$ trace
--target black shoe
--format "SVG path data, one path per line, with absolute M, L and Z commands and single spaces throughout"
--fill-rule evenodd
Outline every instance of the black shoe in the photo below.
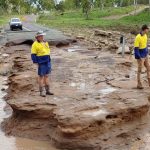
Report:
M 46 95 L 54 95 L 54 93 L 52 93 L 48 91 L 47 93 L 46 91 Z

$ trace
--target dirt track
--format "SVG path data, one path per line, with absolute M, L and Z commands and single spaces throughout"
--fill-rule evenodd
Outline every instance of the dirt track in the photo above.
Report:
M 136 10 L 133 11 L 127 14 L 121 15 L 114 15 L 106 17 L 103 17 L 103 19 L 107 19 L 107 20 L 111 19 L 111 20 L 115 19 L 117 19 L 115 20 L 120 19 L 127 16 L 137 15 L 138 14 L 145 10 L 145 9 L 150 7 L 146 6 L 145 7 L 141 7 Z

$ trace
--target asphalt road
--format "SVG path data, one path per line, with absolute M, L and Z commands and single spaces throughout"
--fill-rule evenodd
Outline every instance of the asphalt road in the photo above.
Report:
M 25 39 L 30 39 L 34 40 L 35 39 L 35 35 L 39 30 L 43 30 L 46 33 L 45 40 L 52 41 L 63 41 L 70 40 L 73 38 L 65 36 L 62 32 L 55 29 L 48 28 L 40 25 L 38 24 L 36 24 L 36 17 L 31 15 L 32 16 L 25 16 L 26 19 L 25 20 L 23 23 L 23 30 L 17 30 L 11 31 L 8 23 L 4 28 L 4 34 L 1 36 L 4 38 L 1 38 L 0 43 L 1 45 L 7 42 L 14 41 L 22 39 L 22 40 Z

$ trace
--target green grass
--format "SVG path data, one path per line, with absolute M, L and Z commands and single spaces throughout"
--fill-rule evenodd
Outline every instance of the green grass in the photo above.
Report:
M 2 27 L 4 25 L 8 24 L 9 20 L 14 17 L 17 17 L 21 18 L 23 16 L 21 15 L 16 14 L 12 15 L 8 15 L 6 14 L 4 15 L 0 15 L 0 27 Z
M 1 27 L 8 22 L 8 17 L 6 16 L 0 16 L 0 27 Z
M 92 9 L 92 11 L 90 13 L 89 17 L 92 18 L 100 18 L 112 15 L 125 14 L 126 14 L 134 10 L 134 7 L 132 6 L 127 6 L 129 7 L 125 7 L 119 8 L 121 7 L 115 8 L 105 8 L 103 11 L 98 8 Z M 76 10 L 64 12 L 64 13 L 63 17 L 62 15 L 58 15 L 55 11 L 55 13 L 53 12 L 49 17 L 49 19 L 56 17 L 54 18 L 59 19 L 61 18 L 64 19 L 70 18 L 68 19 L 73 18 L 84 18 L 83 14 L 81 9 L 77 9 L 79 10 Z M 47 20 L 48 18 L 48 16 L 41 16 L 44 21 L 44 19 Z M 141 7 L 143 6 L 139 6 L 137 7 Z
M 97 10 L 93 10 L 90 15 L 90 19 L 88 20 L 85 19 L 81 11 L 82 10 L 78 11 L 64 13 L 64 15 L 52 14 L 48 16 L 44 16 L 42 15 L 40 16 L 38 22 L 41 24 L 43 24 L 50 27 L 61 28 L 67 28 L 71 27 L 75 28 L 78 27 L 80 28 L 85 27 L 96 28 L 94 27 L 107 28 L 116 28 L 119 30 L 121 27 L 123 30 L 124 26 L 126 28 L 132 28 L 141 26 L 143 24 L 149 24 L 150 20 L 150 14 L 149 10 L 146 10 L 139 14 L 135 16 L 129 16 L 116 20 L 106 20 L 102 18 L 101 17 L 113 15 L 124 14 L 128 12 L 126 11 L 130 12 L 134 9 L 133 8 L 131 5 L 130 7 L 120 8 L 115 8 L 111 9 L 111 12 L 107 10 L 104 10 L 108 12 L 107 13 L 101 12 Z
M 119 8 L 121 7 L 115 8 L 109 8 L 105 9 L 102 11 L 98 9 L 95 9 L 91 11 L 90 15 L 93 19 L 93 17 L 96 18 L 100 18 L 113 15 L 118 15 L 119 14 L 120 15 L 127 14 L 134 10 L 134 7 L 132 6 L 127 6 L 129 7 L 125 7 Z M 138 6 L 138 8 L 141 7 L 143 6 Z
M 123 18 L 119 20 L 122 24 L 124 24 L 129 25 L 127 24 L 132 25 L 136 25 L 149 24 L 150 22 L 150 12 L 148 8 L 147 10 L 146 10 L 139 14 L 135 16 L 128 16 Z

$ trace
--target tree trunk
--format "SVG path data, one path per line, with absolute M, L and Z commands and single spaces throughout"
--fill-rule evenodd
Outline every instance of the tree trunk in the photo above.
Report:
M 19 0 L 18 9 L 18 13 L 20 16 L 21 13 L 21 9 L 20 2 Z
M 86 16 L 86 20 L 90 19 L 89 18 L 88 11 L 86 11 L 85 14 Z
M 134 15 L 136 15 L 137 7 L 137 0 L 134 0 L 134 3 L 135 11 Z
M 150 10 L 150 0 L 149 1 L 149 12 Z
M 101 10 L 104 10 L 104 2 L 105 4 L 104 0 L 100 0 L 100 6 Z
M 123 5 L 123 0 L 121 0 L 120 3 L 120 7 L 124 6 Z

